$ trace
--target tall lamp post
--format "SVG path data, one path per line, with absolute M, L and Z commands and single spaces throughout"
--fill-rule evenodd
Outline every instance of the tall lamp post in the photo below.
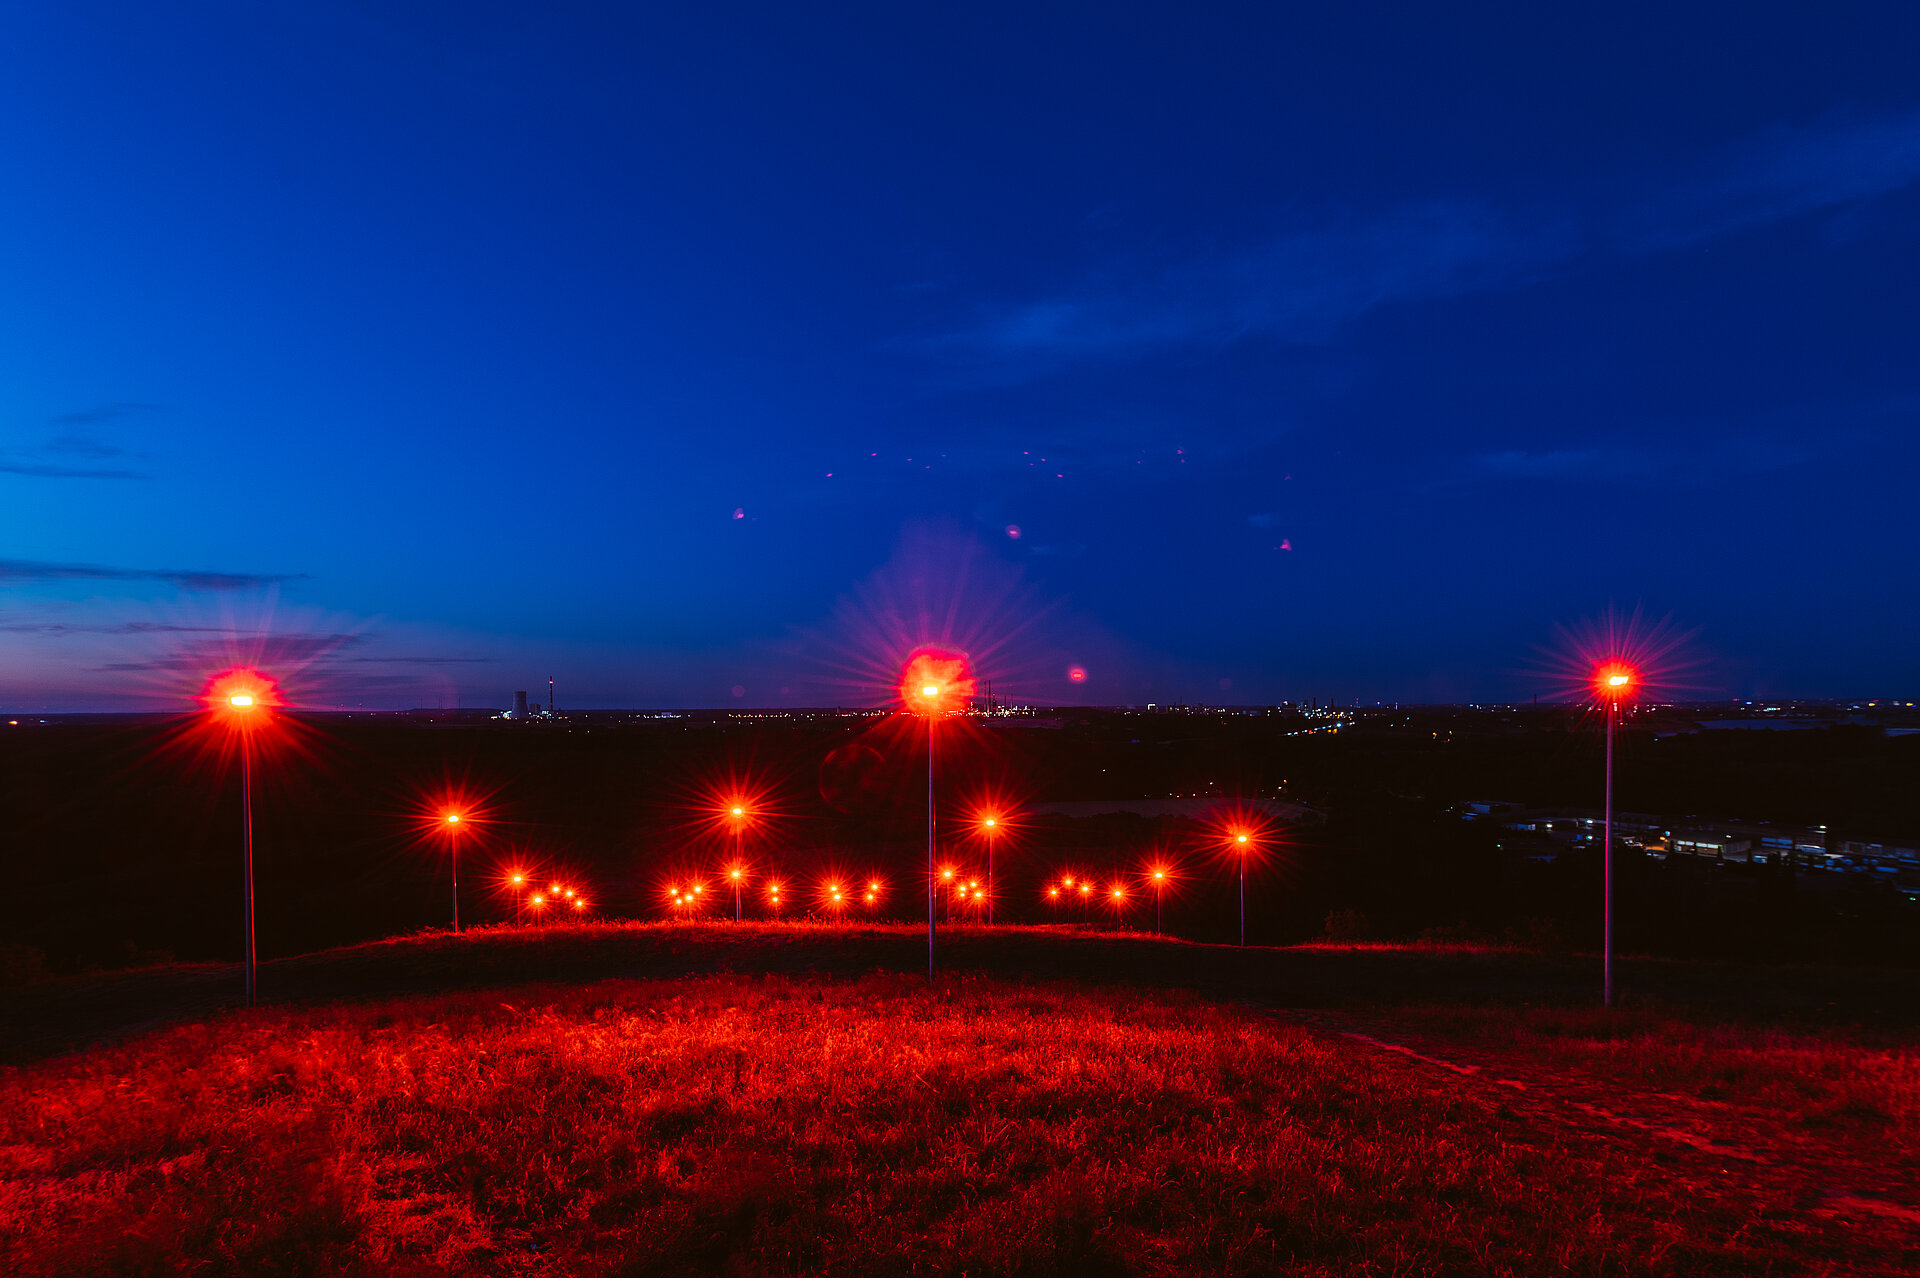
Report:
M 741 922 L 742 915 L 741 902 L 741 892 L 744 828 L 746 810 L 743 804 L 734 804 L 728 812 L 733 824 L 735 856 L 729 875 L 733 888 L 736 924 Z
M 245 932 L 245 1007 L 252 1008 L 256 1002 L 256 967 L 257 963 L 251 804 L 251 729 L 255 719 L 256 699 L 251 693 L 230 694 L 228 699 L 239 728 L 243 778 L 243 827 L 245 890 L 244 894 Z
M 460 929 L 458 914 L 459 895 L 457 870 L 459 837 L 463 818 L 461 813 L 449 811 L 443 815 L 442 824 L 448 839 L 451 869 L 451 903 L 452 931 L 458 933 Z
M 937 753 L 937 720 L 949 709 L 964 710 L 976 687 L 965 654 L 925 645 L 910 653 L 900 676 L 897 693 L 901 710 L 925 716 L 927 723 L 927 853 L 928 975 L 934 975 L 936 959 L 936 919 L 939 891 L 937 878 L 935 769 Z
M 1609 663 L 1596 672 L 1595 686 L 1606 705 L 1606 723 L 1603 814 L 1603 1006 L 1611 1009 L 1614 999 L 1613 961 L 1614 937 L 1613 847 L 1612 831 L 1614 759 L 1614 744 L 1621 699 L 1631 694 L 1635 682 L 1634 671 L 1618 663 Z
M 1239 947 L 1244 948 L 1246 944 L 1246 912 L 1245 908 L 1246 858 L 1252 836 L 1243 831 L 1234 835 L 1235 848 L 1238 854 L 1239 880 Z
M 211 709 L 220 713 L 228 730 L 237 735 L 242 764 L 245 972 L 245 1006 L 252 1008 L 257 1002 L 257 957 L 251 788 L 251 770 L 254 731 L 267 723 L 270 710 L 280 703 L 274 682 L 255 670 L 239 669 L 217 676 L 203 694 L 202 700 Z
M 936 940 L 935 913 L 937 891 L 935 837 L 935 725 L 940 686 L 933 683 L 922 684 L 920 694 L 925 700 L 928 731 L 927 815 L 928 943 L 928 973 L 931 978 L 935 970 L 935 944 Z
M 997 816 L 988 815 L 981 820 L 981 829 L 985 833 L 989 854 L 989 866 L 986 895 L 987 921 L 990 926 L 994 923 L 994 913 L 997 894 L 997 881 L 995 875 L 995 847 L 1000 830 Z
M 1163 900 L 1164 888 L 1167 875 L 1166 870 L 1162 867 L 1155 867 L 1151 873 L 1155 894 L 1156 911 L 1154 936 L 1161 936 L 1163 923 Z

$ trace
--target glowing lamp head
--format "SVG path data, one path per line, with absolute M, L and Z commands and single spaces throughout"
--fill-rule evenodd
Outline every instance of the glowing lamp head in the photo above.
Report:
M 997 818 L 993 817 L 988 817 L 983 820 L 982 824 L 985 828 L 992 829 L 997 827 Z
M 459 824 L 463 818 L 457 813 L 447 813 L 444 818 L 445 823 L 450 826 Z
M 536 907 L 544 906 L 545 902 L 545 898 L 540 895 L 536 895 L 531 898 L 531 904 Z
M 964 709 L 975 692 L 975 679 L 965 654 L 934 647 L 922 647 L 911 653 L 902 668 L 894 691 L 900 705 L 912 713 L 934 716 L 944 712 Z
M 1247 844 L 1250 836 L 1245 833 L 1240 833 L 1235 836 L 1236 843 L 1241 844 Z
M 517 873 L 511 876 L 511 882 L 516 886 L 524 884 L 525 880 L 525 876 Z
M 209 709 L 226 711 L 239 720 L 282 705 L 277 686 L 266 674 L 250 668 L 234 668 L 216 675 L 202 688 L 200 702 Z
M 1083 896 L 1091 893 L 1091 885 L 1082 882 L 1080 890 Z
M 740 817 L 744 816 L 744 807 L 736 805 L 730 809 L 731 815 L 735 817 Z
M 1115 888 L 1111 893 L 1113 900 L 1121 900 L 1124 896 L 1124 892 L 1120 889 Z
M 1610 662 L 1595 669 L 1592 684 L 1599 698 L 1607 700 L 1617 700 L 1634 693 L 1638 680 L 1638 672 L 1628 665 L 1618 662 Z
M 737 868 L 731 871 L 731 878 L 737 881 L 742 877 L 742 872 Z
M 1057 898 L 1059 894 L 1059 888 L 1049 888 L 1049 896 Z
M 1153 878 L 1157 881 L 1164 880 L 1166 876 L 1165 872 L 1161 870 L 1157 870 L 1153 872 Z

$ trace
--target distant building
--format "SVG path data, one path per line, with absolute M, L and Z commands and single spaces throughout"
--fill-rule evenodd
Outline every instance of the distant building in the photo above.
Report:
M 512 717 L 519 720 L 523 720 L 529 718 L 528 693 L 524 690 L 514 691 L 514 703 L 512 712 Z

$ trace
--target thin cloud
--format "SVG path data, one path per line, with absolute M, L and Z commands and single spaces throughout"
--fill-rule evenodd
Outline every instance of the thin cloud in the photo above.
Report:
M 210 633 L 233 634 L 249 633 L 232 627 L 192 626 L 137 621 L 110 625 L 95 625 L 60 623 L 0 623 L 0 632 L 60 635 L 89 633 L 115 635 L 130 635 L 164 633 Z
M 45 582 L 79 580 L 133 581 L 161 581 L 189 591 L 228 591 L 252 589 L 305 578 L 308 574 L 257 574 L 175 569 L 129 569 L 97 565 L 53 563 L 38 561 L 0 559 L 0 582 Z
M 1870 429 L 1831 430 L 1816 446 L 1800 436 L 1736 434 L 1690 446 L 1602 444 L 1576 448 L 1535 451 L 1516 449 L 1489 451 L 1466 459 L 1447 474 L 1423 486 L 1431 491 L 1479 483 L 1507 481 L 1575 483 L 1587 482 L 1624 483 L 1653 487 L 1693 487 L 1731 475 L 1772 474 L 1801 465 L 1823 452 L 1854 449 L 1874 441 L 1881 433 Z
M 365 642 L 367 635 L 347 632 L 268 634 L 259 639 L 258 651 L 246 654 L 247 663 L 277 667 L 310 666 L 326 661 L 337 651 Z M 144 660 L 106 663 L 93 668 L 101 672 L 156 672 L 179 673 L 202 671 L 213 665 L 228 664 L 235 656 L 228 645 L 209 642 L 187 643 L 174 651 Z
M 75 467 L 27 461 L 10 461 L 0 460 L 0 472 L 40 478 L 69 479 L 146 479 L 151 477 L 142 472 L 113 468 Z
M 1638 183 L 1644 194 L 1630 199 L 1593 199 L 1583 207 L 1512 209 L 1474 200 L 1435 200 L 1362 216 L 1299 216 L 1264 242 L 1233 253 L 1205 255 L 1154 271 L 1103 270 L 1099 281 L 1063 295 L 982 310 L 970 326 L 919 343 L 930 354 L 1029 368 L 1088 358 L 1120 358 L 1160 349 L 1219 346 L 1252 334 L 1299 345 L 1325 342 L 1341 327 L 1385 305 L 1523 287 L 1557 276 L 1596 252 L 1636 255 L 1659 252 L 1881 195 L 1920 179 L 1920 112 L 1868 120 L 1840 119 L 1809 128 L 1769 132 L 1709 156 L 1691 176 Z
M 48 418 L 49 423 L 58 426 L 78 426 L 97 425 L 134 416 L 161 411 L 164 405 L 134 401 L 113 401 L 91 407 L 53 415 Z

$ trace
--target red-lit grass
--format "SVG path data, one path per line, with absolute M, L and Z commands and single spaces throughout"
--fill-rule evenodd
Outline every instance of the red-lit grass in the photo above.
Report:
M 1749 1110 L 1831 1140 L 1886 1165 L 1903 1164 L 1920 1171 L 1920 1056 L 1909 1041 L 1829 1027 L 1818 1031 L 1709 1019 L 1659 1008 L 1470 1007 L 1416 1003 L 1383 1013 L 1395 1024 L 1440 1039 L 1578 1071 L 1596 1079 Z
M 259 1010 L 156 1033 L 140 1041 L 0 1073 L 0 1251 L 16 1274 L 221 1273 L 1034 1273 L 1894 1273 L 1904 1257 L 1884 1231 L 1781 1213 L 1718 1174 L 1688 1175 L 1641 1146 L 1542 1125 L 1446 1078 L 1385 1061 L 1377 1050 L 1185 996 L 962 976 L 939 980 L 879 975 L 851 979 L 719 976 L 446 994 L 366 1005 Z

